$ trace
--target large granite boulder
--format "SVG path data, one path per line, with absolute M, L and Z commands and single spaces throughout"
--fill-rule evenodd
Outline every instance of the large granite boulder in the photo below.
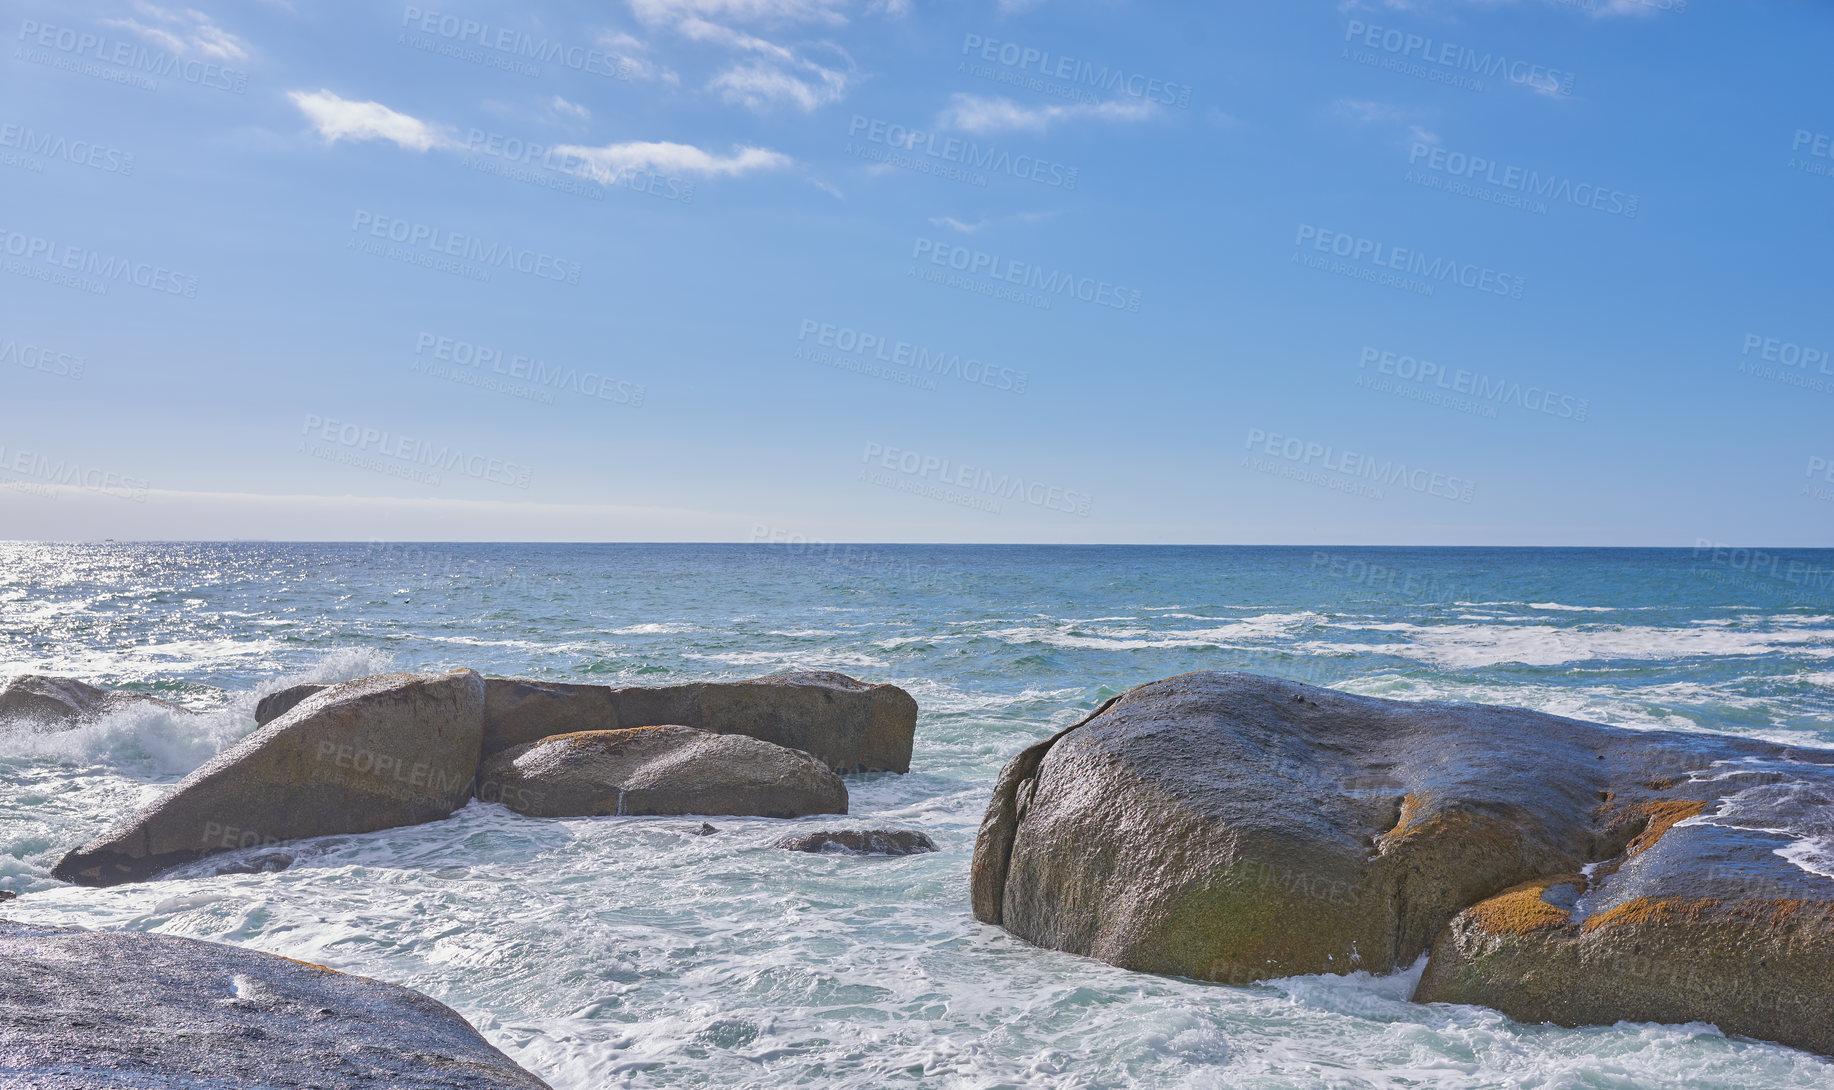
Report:
M 1193 673 L 1139 686 L 1014 758 L 999 776 L 976 847 L 972 885 L 975 916 L 1042 946 L 1093 956 L 1121 967 L 1236 983 L 1301 973 L 1397 970 L 1432 950 L 1417 999 L 1483 1003 L 1526 1019 L 1581 1024 L 1628 1019 L 1719 1022 L 1726 1030 L 1828 1052 L 1834 1042 L 1834 882 L 1776 854 L 1834 818 L 1834 753 L 1703 734 L 1623 730 L 1516 709 L 1371 699 L 1250 674 Z
M 150 707 L 182 715 L 194 714 L 181 705 L 142 693 L 105 690 L 74 679 L 28 674 L 11 677 L 0 689 L 0 726 L 18 724 L 43 733 L 65 730 L 130 707 Z
M 167 796 L 66 855 L 53 871 L 54 877 L 86 885 L 109 885 L 145 879 L 160 870 L 217 852 L 306 837 L 369 831 L 442 819 L 466 803 L 472 794 L 483 724 L 483 680 L 474 671 L 460 669 L 446 674 L 382 674 L 324 689 L 186 776 Z
M 485 755 L 558 734 L 657 725 L 683 725 L 721 734 L 741 734 L 814 754 L 839 773 L 909 770 L 917 712 L 916 701 L 902 689 L 888 684 L 868 684 L 834 672 L 798 672 L 735 682 L 703 682 L 676 686 L 623 688 L 491 678 L 486 681 Z
M 417 991 L 272 955 L 176 936 L 0 923 L 0 1056 L 0 1084 L 49 1090 L 100 1090 L 112 1087 L 311 1087 L 329 1090 L 388 1087 L 394 1090 L 546 1090 L 546 1085 L 485 1041 L 458 1013 Z
M 336 683 L 320 682 L 298 684 L 272 693 L 258 701 L 254 717 L 258 726 L 263 726 L 285 714 L 309 697 L 330 687 Z
M 847 791 L 839 776 L 810 754 L 741 735 L 721 735 L 677 724 L 560 735 L 508 749 L 486 759 L 479 769 L 478 797 L 533 817 L 706 814 L 745 815 L 782 818 L 847 811 Z
M 620 723 L 614 699 L 619 690 L 606 686 L 490 677 L 485 679 L 485 728 L 482 751 L 484 757 L 551 736 L 650 724 L 638 722 Z

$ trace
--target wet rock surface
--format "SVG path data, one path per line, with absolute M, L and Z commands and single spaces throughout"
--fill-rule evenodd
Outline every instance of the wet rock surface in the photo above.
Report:
M 1705 734 L 1623 730 L 1516 709 L 1369 699 L 1251 674 L 1193 673 L 1142 685 L 1013 759 L 999 777 L 977 841 L 972 887 L 975 916 L 1042 946 L 1093 956 L 1122 967 L 1236 983 L 1301 973 L 1397 970 L 1432 952 L 1416 1000 L 1484 1003 L 1521 1019 L 1577 1025 L 1631 1020 L 1715 1022 L 1728 1031 L 1834 1054 L 1834 882 L 1776 854 L 1834 816 L 1834 753 Z
M 0 1048 L 0 1085 L 52 1090 L 201 1087 L 436 1090 L 546 1090 L 546 1084 L 512 1062 L 451 1009 L 414 990 L 258 952 L 174 936 L 33 926 L 0 919 Z

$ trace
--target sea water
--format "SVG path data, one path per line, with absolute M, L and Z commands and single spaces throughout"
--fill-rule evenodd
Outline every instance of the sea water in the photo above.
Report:
M 456 1008 L 511 1057 L 561 1090 L 613 1087 L 1828 1087 L 1834 1063 L 1697 1025 L 1521 1026 L 1485 1008 L 1408 1003 L 1418 972 L 1288 978 L 1240 988 L 1138 974 L 1030 945 L 971 919 L 967 883 L 973 842 L 995 773 L 1010 756 L 1131 685 L 1193 669 L 1244 669 L 1382 697 L 1503 703 L 1627 727 L 1709 731 L 1834 747 L 1834 551 L 927 546 L 110 544 L 0 544 L 0 674 L 45 673 L 161 695 L 205 713 L 194 719 L 138 708 L 64 734 L 0 733 L 0 887 L 22 895 L 0 913 L 15 919 L 190 936 L 259 949 L 413 987 Z M 911 773 L 849 777 L 851 815 L 793 821 L 713 817 L 718 835 L 698 836 L 699 818 L 530 819 L 475 801 L 446 822 L 298 844 L 298 862 L 281 873 L 182 877 L 103 890 L 63 886 L 47 876 L 57 859 L 253 729 L 255 699 L 289 683 L 464 666 L 491 674 L 621 685 L 653 685 L 820 668 L 905 687 L 921 707 Z M 905 858 L 808 855 L 771 846 L 793 830 L 841 826 L 923 829 L 942 850 Z M 1797 866 L 1834 872 L 1833 830 L 1807 827 L 1788 851 Z

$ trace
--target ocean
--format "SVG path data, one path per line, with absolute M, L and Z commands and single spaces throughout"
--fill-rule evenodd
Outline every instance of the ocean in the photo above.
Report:
M 246 946 L 410 986 L 455 1007 L 501 1050 L 560 1090 L 612 1087 L 1828 1087 L 1834 1063 L 1782 1047 L 1724 1037 L 1709 1025 L 1523 1026 L 1484 1008 L 1409 1004 L 1417 974 L 1298 977 L 1239 988 L 1137 974 L 1025 944 L 970 917 L 967 884 L 972 845 L 994 775 L 1010 756 L 1131 685 L 1194 669 L 1249 670 L 1386 698 L 1502 703 L 1626 727 L 1712 731 L 1834 748 L 1834 550 L 731 545 L 0 544 L 0 674 L 45 673 L 161 695 L 207 713 L 192 720 L 140 708 L 64 734 L 0 733 L 0 888 L 21 894 L 0 915 L 23 920 L 182 935 Z M 295 682 L 462 666 L 493 674 L 623 685 L 743 678 L 794 668 L 826 669 L 907 688 L 921 707 L 911 773 L 849 777 L 852 815 L 791 821 L 714 818 L 715 836 L 687 818 L 527 819 L 476 801 L 443 823 L 306 842 L 290 870 L 85 889 L 48 878 L 56 859 L 252 730 L 257 696 Z M 841 826 L 921 828 L 942 850 L 905 858 L 812 856 L 771 847 L 791 830 Z M 1834 830 L 1805 830 L 1792 859 L 1834 875 Z

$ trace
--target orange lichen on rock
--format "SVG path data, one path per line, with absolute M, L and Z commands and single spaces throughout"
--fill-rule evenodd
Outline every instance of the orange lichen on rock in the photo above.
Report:
M 1698 922 L 1712 909 L 1721 903 L 1713 898 L 1694 899 L 1672 898 L 1654 899 L 1638 896 L 1612 909 L 1589 918 L 1584 922 L 1583 929 L 1588 933 L 1601 928 L 1624 924 L 1633 925 L 1649 923 L 1661 924 Z
M 1542 896 L 1548 889 L 1561 885 L 1572 885 L 1583 894 L 1587 884 L 1586 878 L 1575 873 L 1519 884 L 1469 908 L 1466 915 L 1486 931 L 1491 933 L 1524 934 L 1558 927 L 1567 923 L 1571 916 L 1571 911 L 1549 903 Z
M 1631 858 L 1653 846 L 1675 824 L 1699 814 L 1705 809 L 1706 803 L 1695 800 L 1673 800 L 1669 801 L 1649 801 L 1632 808 L 1631 815 L 1648 818 L 1646 826 L 1630 843 L 1625 852 L 1625 859 Z

